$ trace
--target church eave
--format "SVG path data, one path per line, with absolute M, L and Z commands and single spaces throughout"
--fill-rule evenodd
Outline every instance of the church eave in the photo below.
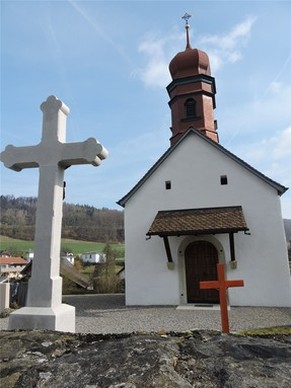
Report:
M 240 231 L 249 231 L 249 229 L 247 228 L 238 229 L 236 228 L 226 228 L 224 229 L 214 229 L 196 230 L 166 231 L 154 233 L 150 233 L 150 232 L 145 235 L 150 236 L 157 236 L 161 237 L 170 236 L 177 236 L 175 237 L 190 235 L 194 236 L 209 235 L 223 234 L 236 233 Z

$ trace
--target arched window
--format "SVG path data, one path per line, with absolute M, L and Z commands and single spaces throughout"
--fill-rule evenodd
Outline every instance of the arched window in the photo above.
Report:
M 196 117 L 196 101 L 192 98 L 190 98 L 186 100 L 185 105 L 185 114 L 186 118 L 189 118 Z

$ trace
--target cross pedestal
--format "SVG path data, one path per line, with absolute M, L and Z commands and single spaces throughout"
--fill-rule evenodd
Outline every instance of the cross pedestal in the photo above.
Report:
M 41 106 L 43 117 L 42 138 L 38 146 L 16 147 L 10 145 L 0 154 L 0 158 L 6 167 L 16 171 L 20 171 L 25 168 L 39 167 L 39 183 L 35 232 L 35 249 L 32 270 L 32 274 L 29 284 L 26 306 L 11 314 L 9 318 L 8 329 L 43 329 L 75 332 L 75 308 L 62 303 L 62 279 L 60 275 L 60 260 L 64 170 L 71 165 L 85 164 L 100 165 L 102 160 L 106 158 L 108 154 L 107 150 L 94 138 L 90 138 L 83 142 L 71 143 L 65 143 L 66 135 L 66 121 L 69 109 L 65 104 L 54 96 L 50 96 Z
M 244 280 L 226 280 L 224 272 L 224 264 L 217 264 L 218 280 L 216 281 L 200 281 L 200 289 L 216 289 L 219 291 L 220 307 L 221 316 L 222 332 L 229 333 L 229 323 L 227 305 L 227 289 L 230 287 L 240 287 L 244 286 Z

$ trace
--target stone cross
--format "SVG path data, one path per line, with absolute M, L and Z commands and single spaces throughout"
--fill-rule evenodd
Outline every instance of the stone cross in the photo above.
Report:
M 66 143 L 66 121 L 69 109 L 65 104 L 54 96 L 49 96 L 46 101 L 41 104 L 43 115 L 42 139 L 38 145 L 23 147 L 15 147 L 9 144 L 0 155 L 0 159 L 6 167 L 16 171 L 20 171 L 25 168 L 39 167 L 39 182 L 35 231 L 35 250 L 32 269 L 32 275 L 29 283 L 26 307 L 20 309 L 10 315 L 8 329 L 45 329 L 75 332 L 75 308 L 62 303 L 62 279 L 60 275 L 60 257 L 64 175 L 64 170 L 72 165 L 89 164 L 96 166 L 100 165 L 101 161 L 107 157 L 108 152 L 96 139 L 90 138 L 83 142 Z
M 229 333 L 229 323 L 227 305 L 227 300 L 226 296 L 228 287 L 240 287 L 244 286 L 244 280 L 226 280 L 224 272 L 224 265 L 220 263 L 221 264 L 217 264 L 218 280 L 216 281 L 200 281 L 200 289 L 216 289 L 219 291 L 220 307 L 221 316 L 222 332 Z

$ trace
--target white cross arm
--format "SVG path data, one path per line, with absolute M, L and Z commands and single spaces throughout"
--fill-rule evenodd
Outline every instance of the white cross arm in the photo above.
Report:
M 37 155 L 36 150 L 39 146 L 16 147 L 12 145 L 8 145 L 3 152 L 0 153 L 0 160 L 4 163 L 5 167 L 9 168 L 15 171 L 20 171 L 24 168 L 34 168 L 39 166 L 39 164 L 35 157 L 34 159 L 32 155 Z
M 88 138 L 85 142 L 71 143 L 66 143 L 62 145 L 62 154 L 61 159 L 59 163 L 60 166 L 65 168 L 72 165 L 87 164 L 91 164 L 94 166 L 99 166 L 103 160 L 108 156 L 108 151 L 94 138 Z

